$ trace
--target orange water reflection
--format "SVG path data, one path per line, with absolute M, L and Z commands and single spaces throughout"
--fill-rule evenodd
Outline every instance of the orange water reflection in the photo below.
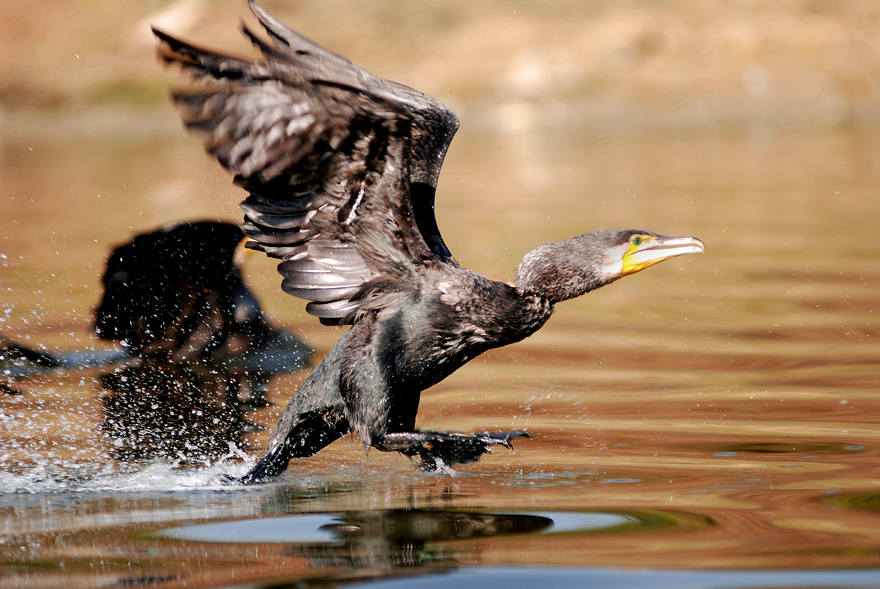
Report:
M 386 576 L 463 566 L 514 565 L 643 569 L 833 569 L 877 567 L 880 548 L 880 427 L 879 248 L 871 246 L 880 213 L 880 136 L 862 133 L 745 136 L 618 135 L 478 136 L 464 134 L 455 141 L 437 205 L 442 230 L 460 261 L 494 277 L 510 277 L 520 256 L 536 243 L 602 227 L 632 226 L 704 238 L 708 253 L 661 266 L 560 307 L 545 329 L 521 344 L 487 353 L 424 395 L 420 425 L 461 430 L 525 428 L 534 436 L 449 476 L 418 473 L 406 458 L 364 452 L 351 436 L 293 467 L 280 484 L 246 491 L 205 490 L 211 479 L 190 465 L 178 472 L 166 464 L 121 461 L 105 431 L 99 369 L 52 371 L 11 381 L 19 395 L 0 394 L 0 481 L 11 493 L 0 495 L 0 554 L 5 582 L 39 587 L 118 582 L 197 586 L 356 575 Z M 235 189 L 177 129 L 160 123 L 149 133 L 132 137 L 108 133 L 92 141 L 53 136 L 45 122 L 4 138 L 0 170 L 6 200 L 0 222 L 1 335 L 53 351 L 107 347 L 88 331 L 104 261 L 112 245 L 161 222 L 216 214 L 237 219 Z M 363 541 L 327 545 L 291 542 L 228 543 L 170 539 L 153 533 L 185 524 L 307 513 L 338 514 L 341 531 L 370 528 Z M 539 514 L 548 512 L 617 514 L 630 518 L 630 527 L 457 536 L 441 533 L 451 514 Z M 272 317 L 296 330 L 322 354 L 341 332 L 318 326 L 302 314 L 302 305 L 281 295 L 271 261 L 249 259 L 249 280 Z M 271 427 L 303 373 L 274 378 L 268 394 L 276 406 L 249 412 L 247 421 Z M 420 524 L 442 530 L 419 542 L 388 541 L 393 510 L 414 510 Z M 268 430 L 247 435 L 253 453 L 266 444 Z M 198 483 L 181 484 L 180 473 L 192 472 Z M 384 524 L 364 524 L 363 512 Z

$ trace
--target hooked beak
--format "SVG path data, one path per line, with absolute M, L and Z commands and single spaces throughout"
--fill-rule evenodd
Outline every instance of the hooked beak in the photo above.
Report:
M 705 247 L 700 239 L 693 237 L 670 237 L 658 236 L 654 238 L 642 240 L 638 245 L 633 244 L 630 249 L 623 257 L 622 275 L 633 274 L 660 262 L 680 255 L 704 252 Z

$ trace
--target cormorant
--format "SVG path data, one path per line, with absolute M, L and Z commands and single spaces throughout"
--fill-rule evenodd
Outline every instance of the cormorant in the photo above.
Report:
M 110 253 L 102 279 L 104 293 L 95 311 L 94 330 L 101 339 L 120 342 L 128 356 L 136 356 L 145 361 L 189 362 L 199 361 L 233 373 L 253 376 L 295 371 L 305 367 L 311 350 L 289 330 L 277 327 L 267 318 L 258 301 L 242 277 L 242 254 L 247 253 L 240 245 L 246 238 L 239 225 L 222 221 L 200 220 L 168 223 L 155 230 L 137 234 L 128 242 L 115 247 Z
M 111 252 L 102 279 L 104 294 L 95 312 L 94 330 L 101 339 L 121 342 L 128 353 L 177 361 L 204 359 L 264 345 L 273 332 L 256 299 L 243 281 L 235 253 L 244 236 L 240 227 L 230 223 L 206 220 L 169 223 L 156 230 L 137 235 Z
M 284 472 L 291 458 L 311 455 L 353 429 L 365 446 L 448 463 L 474 461 L 496 443 L 505 445 L 522 432 L 466 434 L 414 430 L 420 393 L 488 349 L 514 343 L 534 333 L 547 321 L 556 303 L 576 297 L 671 257 L 703 251 L 702 241 L 692 237 L 666 237 L 644 230 L 599 231 L 540 246 L 523 257 L 512 284 L 492 280 L 458 265 L 440 236 L 434 214 L 435 188 L 447 148 L 459 125 L 456 115 L 439 101 L 401 84 L 383 79 L 295 33 L 250 0 L 250 7 L 270 38 L 266 42 L 244 25 L 243 32 L 262 53 L 262 60 L 249 60 L 199 48 L 154 29 L 160 40 L 160 57 L 168 64 L 176 64 L 203 84 L 171 94 L 188 129 L 203 136 L 207 151 L 235 175 L 235 182 L 250 193 L 242 205 L 245 214 L 244 231 L 251 238 L 250 247 L 282 260 L 279 266 L 284 291 L 309 301 L 306 310 L 327 325 L 352 325 L 303 384 L 285 410 L 270 439 L 265 456 L 238 482 L 252 484 Z

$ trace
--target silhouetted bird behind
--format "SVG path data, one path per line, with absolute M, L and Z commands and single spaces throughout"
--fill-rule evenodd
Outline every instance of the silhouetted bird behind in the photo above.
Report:
M 201 461 L 230 453 L 230 443 L 242 448 L 242 436 L 257 427 L 243 419 L 246 411 L 266 405 L 265 394 L 272 374 L 302 369 L 311 351 L 289 331 L 272 326 L 242 276 L 243 233 L 237 225 L 215 221 L 172 222 L 156 230 L 139 234 L 111 251 L 103 278 L 104 294 L 95 314 L 95 331 L 104 339 L 121 342 L 127 353 L 138 357 L 98 376 L 107 393 L 100 398 L 104 407 L 103 431 L 112 439 L 111 453 L 115 458 L 129 460 L 156 456 Z
M 264 56 L 256 62 L 198 48 L 158 31 L 161 57 L 202 82 L 191 89 L 172 93 L 187 128 L 203 136 L 208 152 L 235 175 L 235 183 L 251 193 L 242 205 L 250 246 L 281 260 L 282 289 L 309 302 L 306 310 L 326 324 L 352 325 L 300 388 L 277 424 L 264 457 L 239 481 L 252 484 L 285 471 L 291 458 L 311 455 L 349 431 L 357 431 L 365 447 L 420 456 L 430 464 L 475 461 L 494 444 L 507 444 L 522 432 L 466 434 L 414 430 L 420 393 L 486 350 L 519 341 L 545 324 L 556 303 L 578 296 L 673 256 L 704 251 L 698 238 L 667 238 L 645 230 L 600 231 L 540 246 L 523 257 L 513 285 L 488 279 L 457 264 L 442 240 L 434 216 L 434 193 L 445 152 L 459 124 L 455 114 L 440 102 L 413 89 L 383 79 L 301 37 L 251 2 L 251 8 L 270 37 L 267 43 L 245 26 L 244 31 Z
M 199 359 L 238 348 L 250 349 L 263 345 L 272 332 L 254 296 L 244 283 L 234 253 L 244 236 L 240 228 L 233 224 L 215 221 L 174 222 L 157 230 L 137 235 L 111 252 L 103 278 L 104 294 L 95 314 L 95 331 L 102 339 L 118 341 L 132 354 L 161 357 L 175 361 Z

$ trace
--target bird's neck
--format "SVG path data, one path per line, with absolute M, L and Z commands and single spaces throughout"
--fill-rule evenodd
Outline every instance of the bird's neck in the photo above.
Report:
M 591 256 L 580 254 L 579 238 L 544 244 L 525 255 L 517 270 L 514 281 L 515 287 L 523 293 L 536 295 L 547 300 L 553 304 L 583 295 L 615 280 L 618 276 L 610 275 L 603 270 L 602 260 L 598 260 Z

